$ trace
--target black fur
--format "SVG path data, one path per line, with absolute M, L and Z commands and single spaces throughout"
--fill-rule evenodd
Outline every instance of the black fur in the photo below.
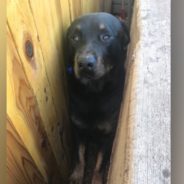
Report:
M 103 177 L 103 173 L 110 158 L 112 146 L 117 124 L 122 97 L 125 76 L 124 63 L 126 56 L 126 52 L 129 41 L 129 35 L 125 24 L 112 15 L 105 13 L 93 13 L 77 18 L 71 25 L 68 30 L 66 40 L 66 51 L 67 55 L 66 62 L 66 66 L 68 82 L 69 100 L 69 113 L 71 120 L 73 138 L 76 152 L 75 153 L 76 161 L 75 159 L 74 169 L 80 161 L 78 151 L 81 144 L 85 146 L 86 153 L 92 151 L 86 149 L 90 149 L 90 144 L 96 145 L 97 151 L 102 153 L 103 159 L 99 172 L 100 177 Z M 92 65 L 92 69 L 85 71 L 79 69 L 80 67 L 77 62 L 82 58 L 84 62 L 88 62 L 88 57 L 91 57 L 95 64 Z M 70 183 L 80 184 L 84 183 L 81 178 L 73 177 L 70 181 Z M 103 182 L 99 179 L 95 183 L 106 183 L 103 178 Z

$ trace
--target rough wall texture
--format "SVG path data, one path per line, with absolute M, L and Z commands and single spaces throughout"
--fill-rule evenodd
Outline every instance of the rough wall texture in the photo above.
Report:
M 170 0 L 161 1 L 157 0 L 148 0 L 144 1 L 142 0 L 139 7 L 140 15 L 140 58 L 138 69 L 136 97 L 135 119 L 134 130 L 133 145 L 134 145 L 132 166 L 133 172 L 132 183 L 147 184 L 151 183 L 152 184 L 170 183 L 170 104 L 170 63 Z
M 128 55 L 127 64 L 128 73 L 124 100 L 115 142 L 111 162 L 111 168 L 109 174 L 109 184 L 170 184 L 170 104 L 170 22 L 170 0 L 161 1 L 157 0 L 137 0 L 135 1 L 133 18 L 131 28 L 131 42 Z

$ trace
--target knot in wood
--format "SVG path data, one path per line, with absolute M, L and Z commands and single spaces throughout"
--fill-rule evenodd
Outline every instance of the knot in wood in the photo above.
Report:
M 29 40 L 28 39 L 25 43 L 25 51 L 26 55 L 28 58 L 32 58 L 34 55 L 34 51 L 32 42 Z

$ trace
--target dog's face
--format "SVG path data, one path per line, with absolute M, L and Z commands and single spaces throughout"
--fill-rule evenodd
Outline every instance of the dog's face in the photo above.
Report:
M 75 77 L 81 81 L 82 83 L 86 83 L 91 80 L 96 80 L 100 78 L 105 75 L 113 69 L 121 59 L 123 50 L 127 47 L 129 40 L 128 32 L 125 29 L 125 25 L 121 22 L 115 17 L 109 14 L 105 13 L 92 13 L 94 14 L 89 14 L 81 17 L 75 20 L 71 25 L 68 30 L 67 35 L 67 43 L 68 47 L 69 63 L 74 71 Z

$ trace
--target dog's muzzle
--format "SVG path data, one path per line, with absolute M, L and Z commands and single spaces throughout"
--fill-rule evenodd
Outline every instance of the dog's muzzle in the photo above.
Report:
M 78 76 L 86 78 L 93 78 L 94 75 L 97 62 L 97 57 L 94 55 L 90 53 L 91 54 L 87 53 L 89 54 L 83 54 L 79 55 L 76 57 L 75 70 L 77 70 L 76 72 Z

